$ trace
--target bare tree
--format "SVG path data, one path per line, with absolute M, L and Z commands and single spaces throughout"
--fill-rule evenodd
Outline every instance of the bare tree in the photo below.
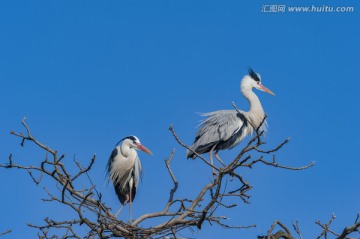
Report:
M 43 187 L 48 197 L 42 200 L 49 202 L 55 202 L 70 209 L 74 214 L 66 220 L 57 220 L 46 217 L 43 225 L 27 225 L 37 229 L 39 238 L 98 238 L 102 239 L 116 237 L 127 238 L 180 238 L 179 233 L 186 229 L 201 229 L 204 222 L 226 228 L 238 229 L 255 227 L 257 225 L 229 225 L 226 216 L 218 213 L 220 208 L 236 208 L 239 203 L 250 203 L 248 193 L 252 188 L 248 180 L 239 173 L 239 168 L 251 168 L 259 164 L 290 170 L 303 170 L 314 166 L 314 162 L 302 167 L 290 167 L 278 163 L 274 154 L 290 141 L 287 139 L 274 148 L 270 149 L 264 149 L 265 144 L 262 140 L 263 132 L 256 128 L 256 135 L 248 141 L 244 147 L 233 160 L 224 167 L 220 168 L 211 164 L 206 158 L 193 152 L 203 162 L 205 167 L 214 168 L 217 173 L 212 180 L 201 188 L 195 197 L 190 199 L 188 195 L 177 196 L 178 181 L 170 166 L 175 154 L 174 148 L 165 162 L 167 170 L 173 183 L 173 187 L 168 191 L 169 197 L 163 208 L 158 211 L 142 215 L 135 219 L 132 223 L 119 220 L 113 215 L 111 210 L 102 199 L 102 195 L 93 183 L 88 173 L 96 160 L 95 154 L 85 167 L 78 161 L 74 159 L 74 164 L 64 163 L 65 155 L 39 141 L 31 132 L 24 117 L 22 124 L 26 133 L 10 131 L 10 133 L 21 140 L 21 146 L 28 142 L 33 146 L 42 150 L 46 157 L 38 162 L 32 162 L 28 165 L 21 163 L 16 163 L 10 153 L 6 164 L 0 164 L 0 168 L 13 169 L 19 169 L 28 173 L 33 182 L 37 185 L 43 184 L 44 179 L 48 183 L 52 183 L 54 190 Z M 271 226 L 266 236 L 259 236 L 259 238 L 275 239 L 280 238 L 295 238 L 287 227 L 276 220 Z M 359 230 L 360 226 L 357 217 L 355 224 L 344 229 L 343 233 L 337 234 L 329 228 L 332 220 L 326 224 L 317 223 L 325 230 L 318 238 L 327 238 L 328 233 L 334 235 L 338 238 L 346 238 L 350 234 Z M 175 139 L 181 146 L 192 150 L 182 142 L 175 131 L 173 126 L 170 126 L 170 130 Z M 293 225 L 295 234 L 302 239 L 298 222 Z M 89 187 L 79 186 L 78 180 L 87 180 Z M 277 232 L 273 232 L 276 226 L 282 227 Z M 80 230 L 80 225 L 86 226 L 86 230 Z M 156 224 L 151 223 L 154 218 L 158 219 Z M 254 152 L 258 157 L 252 158 Z M 230 198 L 234 203 L 228 204 Z M 2 235 L 11 231 L 5 231 Z M 75 173 L 73 167 L 77 168 Z M 144 224 L 152 226 L 145 227 Z

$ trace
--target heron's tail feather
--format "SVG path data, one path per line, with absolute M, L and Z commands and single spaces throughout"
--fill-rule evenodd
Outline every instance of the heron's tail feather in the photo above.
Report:
M 113 187 L 115 188 L 115 191 L 118 197 L 118 198 L 122 205 L 124 205 L 124 204 L 126 201 L 126 192 L 124 192 L 124 191 L 120 189 L 121 188 L 117 186 Z
M 186 152 L 186 158 L 189 159 L 187 158 L 195 159 L 196 157 L 196 156 L 192 151 L 188 150 Z M 190 147 L 193 151 L 193 147 L 191 146 Z

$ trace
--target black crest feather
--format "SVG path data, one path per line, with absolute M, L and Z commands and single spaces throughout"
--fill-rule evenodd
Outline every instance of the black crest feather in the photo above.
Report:
M 134 141 L 137 139 L 133 136 L 128 136 L 124 138 L 119 141 L 116 145 L 116 146 L 120 145 L 120 143 L 126 139 L 132 139 L 130 140 Z
M 249 70 L 249 75 L 250 75 L 252 79 L 258 82 L 260 82 L 260 78 L 259 77 L 252 69 L 253 68 L 249 68 L 248 72 Z

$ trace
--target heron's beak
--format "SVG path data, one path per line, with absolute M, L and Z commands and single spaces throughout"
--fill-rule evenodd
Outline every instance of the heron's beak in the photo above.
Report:
M 260 83 L 260 86 L 261 90 L 262 90 L 270 94 L 275 96 L 275 94 L 270 90 L 264 86 Z
M 153 155 L 153 154 L 149 149 L 144 146 L 140 144 L 137 144 L 138 149 L 139 149 L 148 154 Z

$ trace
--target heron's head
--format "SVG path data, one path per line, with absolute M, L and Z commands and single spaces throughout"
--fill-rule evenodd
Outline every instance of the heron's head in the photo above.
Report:
M 241 86 L 242 91 L 248 89 L 256 88 L 257 89 L 268 93 L 272 95 L 275 95 L 272 91 L 266 88 L 261 82 L 261 76 L 253 71 L 250 67 L 249 69 L 249 75 L 246 75 L 243 79 Z
M 135 136 L 128 136 L 126 137 L 119 142 L 123 141 L 123 144 L 127 144 L 130 148 L 138 149 L 141 150 L 146 153 L 152 155 L 152 152 L 147 148 L 141 144 L 139 139 Z

